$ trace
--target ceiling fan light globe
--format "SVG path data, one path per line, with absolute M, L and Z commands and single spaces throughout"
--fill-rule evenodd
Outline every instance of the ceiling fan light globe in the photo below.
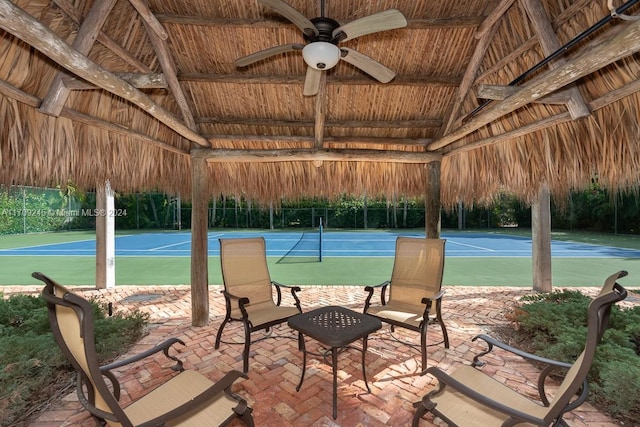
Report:
M 327 70 L 332 68 L 339 62 L 341 55 L 340 49 L 334 44 L 327 42 L 318 41 L 307 44 L 303 49 L 302 52 L 303 57 L 308 66 L 317 70 Z

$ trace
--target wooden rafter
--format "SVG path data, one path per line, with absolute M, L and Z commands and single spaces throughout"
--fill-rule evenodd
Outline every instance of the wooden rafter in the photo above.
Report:
M 515 110 L 602 68 L 611 63 L 640 51 L 640 21 L 634 21 L 625 25 L 623 29 L 613 36 L 602 41 L 591 49 L 568 61 L 556 69 L 550 70 L 534 79 L 510 97 L 478 114 L 466 123 L 449 134 L 429 145 L 429 150 L 437 150 L 458 140 L 493 121 Z
M 294 85 L 302 84 L 305 78 L 305 74 L 295 75 L 250 75 L 239 73 L 228 74 L 196 73 L 183 73 L 178 75 L 178 79 L 182 82 L 222 83 L 237 84 L 271 84 Z M 458 77 L 444 76 L 426 76 L 422 77 L 402 76 L 396 76 L 393 80 L 385 84 L 385 86 L 401 86 L 424 87 L 432 86 L 445 87 L 456 87 L 460 85 L 461 79 Z M 373 85 L 371 78 L 363 76 L 331 76 L 327 81 L 327 86 L 366 85 Z
M 0 0 L 0 27 L 6 31 L 30 45 L 66 69 L 86 80 L 136 105 L 184 137 L 202 146 L 208 146 L 208 142 L 201 136 L 186 126 L 174 116 L 137 89 L 112 73 L 102 68 L 68 45 L 53 32 L 27 13 L 8 0 Z
M 148 6 L 146 0 L 129 0 L 129 2 L 136 10 L 145 23 L 159 39 L 164 40 L 168 40 L 168 34 L 162 25 L 157 19 Z
M 467 66 L 464 74 L 460 83 L 455 97 L 444 120 L 445 126 L 440 135 L 445 135 L 449 133 L 453 127 L 455 122 L 458 118 L 464 99 L 474 82 L 476 77 L 477 71 L 483 59 L 490 42 L 496 30 L 495 22 L 504 14 L 515 0 L 503 0 L 493 12 L 481 24 L 477 30 L 475 35 L 479 40 L 475 47 L 474 52 Z
M 160 23 L 166 23 L 184 25 L 192 25 L 230 28 L 235 27 L 241 28 L 245 27 L 258 28 L 281 28 L 285 24 L 281 21 L 266 19 L 261 20 L 249 19 L 222 19 L 208 18 L 200 16 L 195 16 L 168 14 L 157 14 L 156 17 Z M 478 26 L 483 19 L 480 17 L 459 17 L 457 18 L 425 19 L 414 19 L 408 20 L 407 29 L 431 29 L 454 28 L 474 28 Z
M 102 32 L 99 32 L 97 39 L 98 42 L 113 52 L 127 63 L 142 73 L 147 73 L 152 72 L 150 68 L 136 58 L 128 51 L 108 36 Z M 52 0 L 68 17 L 78 25 L 82 22 L 83 18 L 82 14 L 71 4 L 69 0 Z
M 419 119 L 415 120 L 325 120 L 324 124 L 325 128 L 409 128 L 413 129 L 436 128 L 441 126 L 442 122 L 437 119 Z M 196 119 L 196 123 L 203 124 L 241 125 L 248 126 L 287 127 L 314 127 L 315 121 L 311 120 L 276 120 L 261 118 L 218 117 L 200 117 Z
M 535 35 L 524 42 L 518 47 L 491 66 L 486 68 L 482 73 L 478 75 L 476 81 L 478 82 L 482 81 L 494 73 L 498 70 L 503 68 L 515 60 L 534 47 L 538 43 L 538 39 Z M 589 5 L 593 0 L 577 0 L 575 3 L 563 10 L 561 14 L 557 16 L 552 24 L 553 27 L 556 27 L 567 21 L 576 15 L 576 13 Z
M 503 100 L 512 95 L 518 91 L 518 87 L 514 86 L 504 86 L 488 85 L 480 84 L 476 91 L 476 97 L 487 100 Z M 569 100 L 569 94 L 565 91 L 558 91 L 560 92 L 549 94 L 532 102 L 558 105 L 565 105 Z
M 270 163 L 274 162 L 315 161 L 356 161 L 418 164 L 441 160 L 441 155 L 433 153 L 421 152 L 423 153 L 398 151 L 366 150 L 295 149 L 259 150 L 198 149 L 192 152 L 192 156 L 203 157 L 209 162 Z
M 150 40 L 156 54 L 162 70 L 170 90 L 174 97 L 182 115 L 183 120 L 191 130 L 197 131 L 192 111 L 187 101 L 183 89 L 178 81 L 175 64 L 167 45 L 166 41 L 168 35 L 149 9 L 144 0 L 130 0 L 142 18 Z
M 535 122 L 507 132 L 487 138 L 469 143 L 464 144 L 457 142 L 444 147 L 441 151 L 444 156 L 454 155 L 459 153 L 494 144 L 515 139 L 547 128 L 571 121 L 572 119 L 568 111 L 539 120 Z M 590 102 L 588 106 L 592 111 L 596 111 L 621 99 L 632 94 L 640 91 L 640 80 L 636 80 L 624 86 L 610 92 Z
M 213 149 L 220 143 L 238 142 L 249 143 L 267 143 L 271 142 L 276 143 L 283 142 L 307 145 L 311 147 L 315 146 L 315 137 L 309 136 L 300 136 L 278 135 L 274 136 L 264 135 L 231 135 L 227 134 L 223 135 L 204 135 L 210 142 Z M 393 145 L 424 148 L 434 140 L 430 138 L 421 138 L 417 139 L 409 138 L 370 137 L 324 137 L 324 145 L 331 144 L 368 145 L 377 145 L 384 146 Z
M 122 79 L 138 89 L 165 89 L 168 87 L 163 74 L 159 73 L 113 73 L 118 77 Z M 99 89 L 98 87 L 84 80 L 73 77 L 67 77 L 63 79 L 65 87 L 70 90 L 86 90 Z
M 78 52 L 86 56 L 89 52 L 94 44 L 109 14 L 115 5 L 116 0 L 107 0 L 94 3 L 92 7 L 80 27 L 72 46 Z M 66 74 L 64 71 L 58 71 L 40 108 L 41 112 L 55 116 L 59 115 L 68 98 L 70 91 L 64 84 L 63 80 Z
M 179 148 L 158 140 L 148 135 L 138 132 L 117 124 L 103 120 L 99 118 L 64 107 L 59 116 L 71 120 L 111 132 L 122 135 L 133 140 L 146 143 L 167 151 L 182 155 L 189 155 L 188 151 Z M 34 108 L 36 108 L 41 104 L 42 100 L 15 87 L 4 81 L 0 80 L 0 94 Z
M 541 46 L 545 56 L 550 55 L 559 49 L 561 45 L 549 21 L 543 6 L 539 0 L 521 0 L 522 3 L 538 37 Z M 568 99 L 566 106 L 571 115 L 574 120 L 589 115 L 590 111 L 581 93 L 575 84 L 571 84 L 559 93 L 565 92 Z M 556 68 L 565 63 L 565 58 L 559 58 L 548 65 L 552 68 Z

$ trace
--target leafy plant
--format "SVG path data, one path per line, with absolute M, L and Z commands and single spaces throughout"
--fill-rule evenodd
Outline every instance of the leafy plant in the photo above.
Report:
M 598 348 L 589 374 L 590 400 L 596 406 L 616 417 L 625 421 L 640 420 L 640 395 L 637 391 L 640 387 L 640 307 L 624 308 L 613 306 L 608 328 Z M 513 313 L 512 318 L 516 325 L 516 340 L 528 346 L 528 350 L 547 358 L 568 362 L 573 362 L 584 347 L 586 336 L 587 313 L 588 305 L 591 299 L 577 291 L 564 290 L 522 298 L 523 304 Z
M 58 391 L 70 383 L 72 376 L 72 368 L 57 346 L 49 325 L 46 303 L 43 298 L 25 295 L 14 295 L 7 299 L 0 299 L 0 426 L 19 426 L 36 409 Z M 105 305 L 92 301 L 94 311 L 96 343 L 100 360 L 104 363 L 116 357 L 126 351 L 145 334 L 149 315 L 138 312 L 108 316 L 108 311 Z

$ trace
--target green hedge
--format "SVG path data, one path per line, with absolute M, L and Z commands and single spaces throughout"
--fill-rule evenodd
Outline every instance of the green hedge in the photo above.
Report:
M 71 366 L 63 355 L 56 343 L 50 328 L 46 304 L 43 298 L 25 295 L 13 295 L 7 299 L 0 298 L 0 426 L 18 426 L 25 425 L 26 419 L 60 390 L 73 383 L 73 372 Z M 109 317 L 105 306 L 92 301 L 94 309 L 96 343 L 101 363 L 105 363 L 124 353 L 144 335 L 149 316 L 138 311 L 126 315 L 118 314 Z
M 589 399 L 595 406 L 632 425 L 640 418 L 640 338 L 640 307 L 624 308 L 614 305 L 612 309 L 609 325 L 597 350 L 589 376 L 590 392 Z M 544 357 L 572 363 L 583 350 L 586 337 L 587 311 L 591 299 L 578 291 L 565 290 L 522 298 L 524 304 L 515 311 L 516 335 L 519 342 L 527 345 L 528 350 Z

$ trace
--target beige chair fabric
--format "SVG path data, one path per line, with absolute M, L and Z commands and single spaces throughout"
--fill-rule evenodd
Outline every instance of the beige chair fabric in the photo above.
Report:
M 417 409 L 413 422 L 414 427 L 418 426 L 421 418 L 426 412 L 430 412 L 450 425 L 470 427 L 513 426 L 531 426 L 567 425 L 562 419 L 563 414 L 579 406 L 586 400 L 588 393 L 587 377 L 598 344 L 607 326 L 612 305 L 626 298 L 627 291 L 615 281 L 619 278 L 626 276 L 625 270 L 612 275 L 606 280 L 600 293 L 590 304 L 588 311 L 586 344 L 583 351 L 573 364 L 563 363 L 533 355 L 514 348 L 486 335 L 478 335 L 473 340 L 482 340 L 487 343 L 488 349 L 475 357 L 472 366 L 461 366 L 449 374 L 437 367 L 428 368 L 426 372 L 437 378 L 439 384 L 438 388 L 424 396 L 422 400 L 413 404 Z M 520 394 L 477 368 L 485 364 L 479 359 L 496 347 L 536 363 L 543 368 L 538 379 L 539 402 Z M 545 382 L 551 373 L 558 374 L 563 370 L 567 373 L 552 397 L 547 396 L 545 389 Z
M 230 392 L 231 385 L 244 374 L 234 370 L 215 383 L 196 371 L 185 371 L 177 358 L 169 355 L 169 350 L 174 344 L 185 344 L 177 339 L 170 339 L 138 355 L 103 366 L 99 366 L 95 343 L 93 324 L 93 309 L 90 303 L 41 273 L 32 273 L 34 277 L 46 283 L 41 295 L 47 302 L 50 322 L 54 336 L 60 348 L 77 372 L 77 391 L 79 400 L 98 422 L 111 426 L 119 426 L 160 425 L 190 427 L 197 427 L 205 425 L 226 425 L 239 417 L 247 426 L 253 426 L 252 410 L 244 399 Z M 180 372 L 147 394 L 123 407 L 119 402 L 121 388 L 113 370 L 144 359 L 161 351 L 177 364 L 172 368 Z
M 441 314 L 441 301 L 444 293 L 441 288 L 444 268 L 445 240 L 441 239 L 404 237 L 397 237 L 394 264 L 390 281 L 385 282 L 375 287 L 368 287 L 364 289 L 369 292 L 365 304 L 364 313 L 372 315 L 389 324 L 420 332 L 422 368 L 426 368 L 427 327 L 430 321 L 439 323 L 441 328 L 445 347 L 449 347 L 448 335 Z M 376 287 L 381 287 L 381 300 L 379 305 L 372 304 L 372 298 Z M 435 317 L 431 318 L 432 309 L 435 300 Z M 389 299 L 385 299 L 387 287 L 389 291 Z
M 296 293 L 301 289 L 296 286 L 286 286 L 271 280 L 266 259 L 266 244 L 264 238 L 260 237 L 253 238 L 220 239 L 220 252 L 221 268 L 224 286 L 223 294 L 225 298 L 226 310 L 225 317 L 216 335 L 215 348 L 219 348 L 225 326 L 232 321 L 241 321 L 244 326 L 245 337 L 243 355 L 243 372 L 248 373 L 248 362 L 251 340 L 251 333 L 260 330 L 267 330 L 273 326 L 287 321 L 289 317 L 301 312 L 300 302 Z M 293 306 L 282 305 L 282 287 L 290 288 L 294 302 Z M 274 291 L 276 298 L 274 302 Z

